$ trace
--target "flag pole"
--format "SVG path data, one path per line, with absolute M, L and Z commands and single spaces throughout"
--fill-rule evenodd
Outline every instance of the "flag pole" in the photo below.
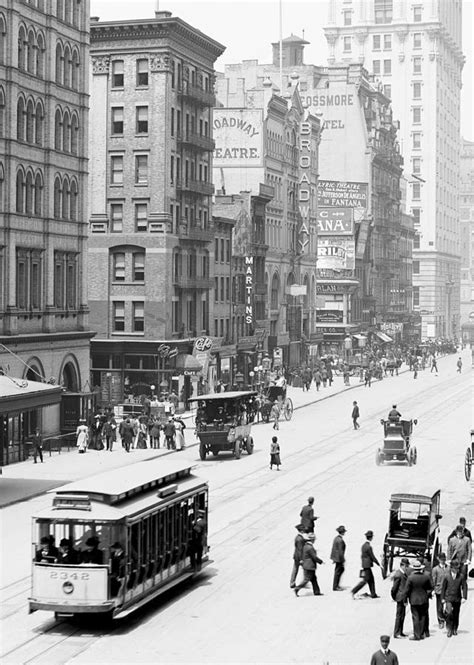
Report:
M 279 63 L 280 85 L 280 95 L 283 95 L 283 63 L 282 42 L 283 41 L 282 34 L 282 0 L 279 0 Z

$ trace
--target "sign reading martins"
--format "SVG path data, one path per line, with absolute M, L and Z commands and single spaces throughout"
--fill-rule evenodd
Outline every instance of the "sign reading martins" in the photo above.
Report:
M 318 185 L 318 204 L 319 206 L 367 208 L 368 187 L 367 183 L 357 182 L 350 182 L 326 180 L 319 180 Z

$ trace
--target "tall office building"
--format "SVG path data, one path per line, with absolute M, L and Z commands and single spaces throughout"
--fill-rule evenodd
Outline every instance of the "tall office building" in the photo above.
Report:
M 457 337 L 460 332 L 460 223 L 459 219 L 460 111 L 461 74 L 464 60 L 461 48 L 462 1 L 455 0 L 330 0 L 328 27 L 324 29 L 330 52 L 329 63 L 358 61 L 379 78 L 386 95 L 391 97 L 394 117 L 400 121 L 400 142 L 408 184 L 407 209 L 414 217 L 416 234 L 413 267 L 413 305 L 421 314 L 421 337 Z
M 76 394 L 87 388 L 89 377 L 89 341 L 93 334 L 89 330 L 85 267 L 87 234 L 88 83 L 89 1 L 54 2 L 5 0 L 0 3 L 0 359 L 1 373 L 20 378 L 19 408 L 10 405 L 1 434 L 8 445 L 0 462 L 6 463 L 23 458 L 22 443 L 37 423 L 45 435 L 58 432 L 60 425 L 59 399 L 47 409 L 41 409 L 45 402 L 28 400 L 26 382 L 36 382 L 38 390 L 45 392 L 44 382 L 63 386 L 65 390 Z M 6 414 L 5 399 L 1 400 L 0 414 Z M 2 398 L 13 398 L 7 393 L 0 394 Z

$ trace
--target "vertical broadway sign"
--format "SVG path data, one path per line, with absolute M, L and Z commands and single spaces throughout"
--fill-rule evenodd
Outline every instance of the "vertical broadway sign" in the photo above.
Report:
M 254 317 L 253 316 L 253 257 L 246 256 L 245 259 L 245 324 L 253 324 Z
M 300 172 L 298 198 L 299 211 L 302 218 L 298 236 L 299 248 L 299 253 L 305 255 L 310 238 L 309 229 L 311 193 L 311 182 L 310 178 L 311 174 L 311 124 L 305 121 L 301 123 L 300 132 L 300 157 L 299 162 Z

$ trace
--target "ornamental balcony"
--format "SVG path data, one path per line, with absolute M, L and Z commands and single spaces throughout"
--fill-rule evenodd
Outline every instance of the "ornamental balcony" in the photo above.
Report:
M 212 138 L 191 132 L 178 132 L 177 137 L 177 141 L 183 145 L 190 146 L 197 148 L 202 151 L 213 152 L 215 148 L 215 142 Z
M 189 179 L 176 179 L 175 184 L 177 190 L 194 194 L 208 196 L 212 196 L 214 193 L 214 184 L 201 181 L 194 180 L 187 178 Z
M 205 107 L 214 107 L 216 104 L 216 95 L 211 91 L 207 91 L 197 86 L 191 84 L 187 81 L 183 81 L 179 87 L 177 92 L 180 97 L 196 102 Z
M 208 243 L 213 241 L 215 236 L 215 229 L 213 225 L 204 228 L 197 225 L 190 225 L 188 221 L 185 220 L 179 225 L 178 234 L 180 241 L 204 242 Z

